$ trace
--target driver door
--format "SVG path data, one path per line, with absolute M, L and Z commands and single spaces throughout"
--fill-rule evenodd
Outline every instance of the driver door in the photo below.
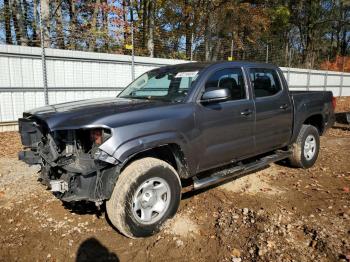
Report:
M 253 132 L 255 115 L 254 103 L 247 93 L 248 89 L 244 80 L 243 72 L 241 68 L 226 68 L 217 71 L 207 78 L 205 86 L 205 90 L 212 90 L 216 88 L 228 88 L 232 96 L 228 100 L 219 102 L 204 103 L 198 103 L 196 109 L 196 123 L 200 133 L 198 142 L 199 146 L 198 155 L 198 172 L 226 164 L 253 154 L 255 149 Z

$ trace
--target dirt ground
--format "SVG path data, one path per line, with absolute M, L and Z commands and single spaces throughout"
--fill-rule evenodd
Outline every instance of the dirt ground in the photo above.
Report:
M 337 104 L 336 107 L 336 112 L 350 112 L 350 97 L 339 97 L 335 100 L 337 101 L 336 104 Z
M 93 206 L 87 205 L 65 206 L 36 181 L 38 168 L 30 167 L 16 160 L 16 153 L 20 148 L 19 136 L 15 133 L 0 133 L 0 213 L 0 261 L 169 261 L 350 261 L 350 125 L 337 125 L 322 137 L 320 155 L 316 165 L 309 170 L 295 169 L 275 164 L 259 172 L 251 174 L 214 188 L 200 192 L 184 194 L 178 213 L 172 220 L 167 223 L 161 233 L 146 239 L 132 240 L 124 237 L 114 230 L 106 220 L 104 210 L 99 211 Z

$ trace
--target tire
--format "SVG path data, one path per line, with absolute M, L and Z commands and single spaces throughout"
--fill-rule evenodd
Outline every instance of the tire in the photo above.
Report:
M 150 236 L 158 232 L 161 226 L 167 219 L 172 217 L 176 214 L 181 198 L 181 183 L 178 174 L 172 166 L 165 162 L 155 158 L 146 157 L 142 159 L 136 160 L 126 167 L 119 176 L 110 199 L 106 202 L 106 208 L 108 216 L 111 222 L 121 233 L 130 238 L 137 238 Z
M 292 167 L 304 168 L 305 169 L 312 167 L 315 163 L 317 159 L 319 152 L 320 146 L 320 142 L 319 133 L 316 127 L 309 125 L 302 125 L 298 136 L 295 143 L 292 146 L 292 156 L 289 157 L 289 162 Z

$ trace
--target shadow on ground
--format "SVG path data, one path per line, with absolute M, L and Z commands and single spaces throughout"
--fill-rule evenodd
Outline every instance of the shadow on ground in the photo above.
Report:
M 116 262 L 120 261 L 118 257 L 115 253 L 111 252 L 96 239 L 94 238 L 89 238 L 82 242 L 78 249 L 76 258 L 76 262 L 100 261 L 111 261 Z
M 102 214 L 105 213 L 105 204 L 103 204 L 99 207 L 96 206 L 94 202 L 86 201 L 75 201 L 73 202 L 62 202 L 62 204 L 64 207 L 64 208 L 68 210 L 72 213 L 79 214 L 79 215 L 90 214 L 96 215 L 98 218 L 101 217 Z

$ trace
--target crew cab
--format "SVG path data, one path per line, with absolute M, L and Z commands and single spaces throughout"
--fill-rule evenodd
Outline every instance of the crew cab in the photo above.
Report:
M 271 64 L 246 62 L 218 62 L 214 63 L 191 63 L 167 66 L 152 70 L 140 76 L 122 91 L 117 97 L 79 101 L 47 106 L 25 112 L 19 120 L 19 129 L 25 150 L 19 153 L 19 158 L 31 165 L 41 164 L 40 180 L 62 201 L 91 201 L 99 205 L 105 203 L 108 216 L 113 225 L 123 234 L 132 238 L 149 236 L 160 230 L 162 224 L 176 213 L 185 184 L 190 186 L 185 189 L 200 189 L 264 167 L 270 163 L 286 159 L 293 167 L 308 168 L 314 165 L 320 149 L 320 137 L 333 124 L 335 101 L 331 92 L 321 91 L 290 92 L 281 69 Z

